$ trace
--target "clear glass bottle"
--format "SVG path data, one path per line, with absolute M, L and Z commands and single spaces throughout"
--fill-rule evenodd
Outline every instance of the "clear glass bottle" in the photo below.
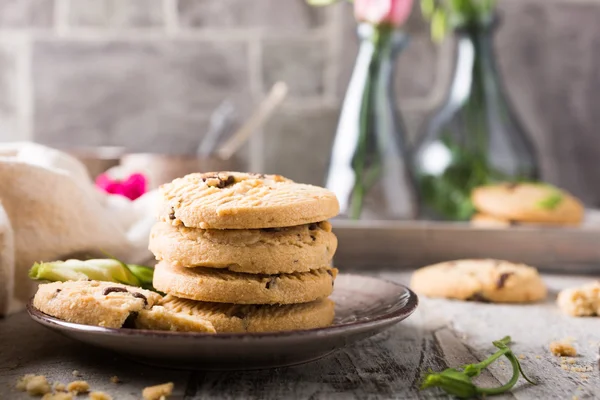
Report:
M 405 130 L 396 105 L 393 81 L 395 62 L 397 56 L 407 43 L 407 36 L 402 32 L 388 28 L 376 28 L 368 24 L 361 24 L 357 27 L 361 44 L 352 76 L 344 101 L 337 129 L 331 156 L 326 186 L 336 194 L 340 202 L 342 216 L 354 219 L 410 219 L 416 217 L 416 193 L 409 168 L 408 157 L 405 141 Z
M 474 211 L 470 199 L 471 190 L 477 186 L 500 181 L 536 180 L 538 176 L 537 160 L 534 149 L 507 96 L 497 67 L 493 43 L 493 39 L 499 20 L 495 17 L 486 21 L 474 23 L 456 29 L 454 33 L 457 49 L 453 77 L 445 104 L 429 119 L 412 155 L 412 163 L 421 201 L 423 216 L 427 218 L 455 220 L 467 220 Z

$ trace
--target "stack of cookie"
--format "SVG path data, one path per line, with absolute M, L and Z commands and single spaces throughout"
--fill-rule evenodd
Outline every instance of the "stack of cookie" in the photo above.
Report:
M 505 227 L 528 224 L 563 226 L 575 226 L 581 224 L 584 216 L 584 207 L 580 201 L 565 191 L 550 185 L 542 183 L 503 183 L 499 184 L 479 187 L 472 192 L 471 200 L 477 212 L 472 218 L 471 224 L 481 227 Z
M 158 315 L 137 320 L 141 328 L 185 330 L 180 321 L 175 324 L 170 319 L 174 313 L 211 324 L 215 332 L 250 332 L 316 328 L 330 325 L 333 319 L 333 302 L 327 298 L 332 292 L 337 269 L 331 267 L 331 261 L 337 247 L 337 240 L 327 219 L 334 217 L 340 210 L 335 195 L 323 188 L 296 183 L 280 176 L 229 172 L 190 174 L 160 188 L 159 221 L 152 230 L 149 247 L 159 261 L 155 269 L 153 284 L 155 288 L 168 294 L 158 305 L 166 310 L 164 319 Z

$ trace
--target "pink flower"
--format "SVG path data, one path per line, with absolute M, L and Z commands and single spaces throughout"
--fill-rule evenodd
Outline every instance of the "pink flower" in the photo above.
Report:
M 411 13 L 413 4 L 413 0 L 354 0 L 354 12 L 357 20 L 367 22 L 376 25 L 386 24 L 398 27 L 405 23 Z
M 147 189 L 147 179 L 143 174 L 137 173 L 132 174 L 124 180 L 119 180 L 111 178 L 108 174 L 105 173 L 98 176 L 95 182 L 96 186 L 108 193 L 113 194 L 118 194 L 129 198 L 130 200 L 134 200 L 146 193 Z

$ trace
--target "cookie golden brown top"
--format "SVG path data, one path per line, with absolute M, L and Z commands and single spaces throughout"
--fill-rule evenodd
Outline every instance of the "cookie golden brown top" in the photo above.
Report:
M 576 225 L 581 223 L 584 213 L 584 208 L 581 202 L 566 192 L 550 185 L 539 183 L 521 183 L 515 184 L 508 183 L 479 187 L 472 192 L 472 200 L 475 207 L 479 212 L 496 217 L 519 222 L 564 225 Z
M 337 199 L 333 193 L 323 188 L 304 184 L 299 184 L 281 176 L 234 172 L 211 172 L 191 174 L 164 185 L 159 190 L 160 196 L 159 219 L 172 224 L 205 229 L 251 229 L 284 227 L 324 221 L 337 215 L 339 211 L 339 205 Z

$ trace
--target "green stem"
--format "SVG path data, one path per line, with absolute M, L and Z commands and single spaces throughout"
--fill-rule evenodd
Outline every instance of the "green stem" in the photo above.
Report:
M 366 180 L 366 163 L 368 132 L 371 126 L 372 110 L 372 104 L 376 89 L 376 83 L 379 73 L 379 66 L 382 47 L 389 36 L 387 30 L 380 31 L 378 27 L 375 31 L 373 37 L 373 51 L 367 75 L 361 104 L 359 129 L 360 129 L 356 154 L 353 164 L 355 175 L 355 181 L 350 202 L 350 217 L 353 219 L 359 219 L 362 212 L 364 202 L 364 198 L 368 189 L 367 185 L 371 186 Z
M 505 349 L 503 349 L 498 351 L 491 356 L 487 359 L 477 364 L 474 364 L 473 367 L 481 370 L 485 368 L 510 351 L 511 350 Z
M 351 208 L 350 217 L 353 219 L 358 220 L 362 212 L 363 205 L 365 192 L 363 186 L 357 182 L 354 186 L 352 193 Z
M 489 395 L 493 395 L 500 394 L 504 393 L 513 388 L 516 384 L 518 380 L 520 373 L 520 367 L 518 361 L 512 352 L 508 351 L 505 355 L 509 360 L 513 369 L 513 374 L 510 380 L 505 384 L 499 387 L 493 388 L 477 388 L 477 391 L 482 394 Z

